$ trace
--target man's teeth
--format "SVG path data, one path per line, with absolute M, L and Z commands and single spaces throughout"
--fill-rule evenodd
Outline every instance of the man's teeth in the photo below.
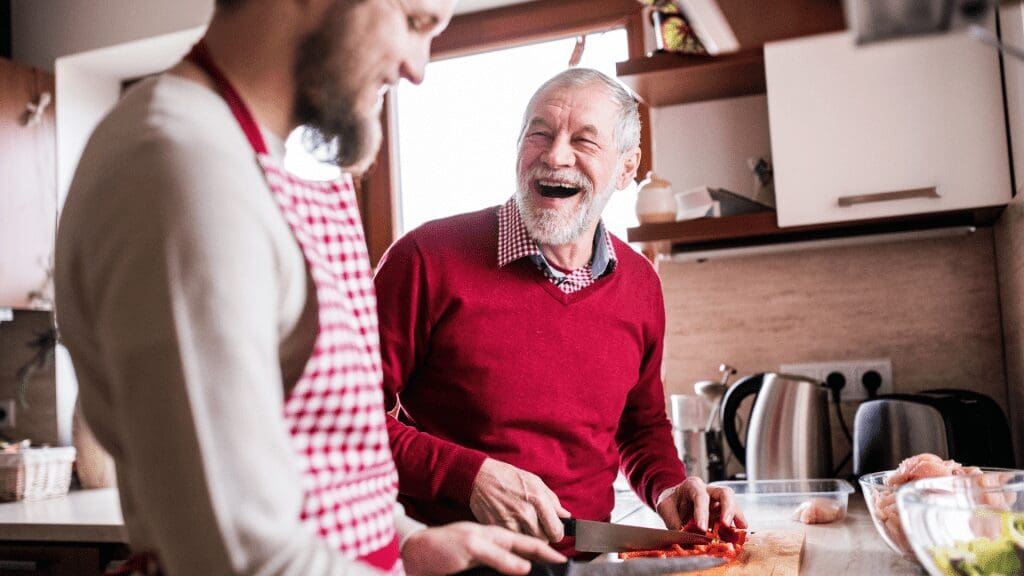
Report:
M 547 187 L 557 187 L 575 189 L 579 187 L 563 182 L 540 180 L 542 181 L 538 181 L 539 185 Z

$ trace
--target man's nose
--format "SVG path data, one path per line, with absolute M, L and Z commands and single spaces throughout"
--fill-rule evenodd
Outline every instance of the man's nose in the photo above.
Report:
M 401 71 L 401 75 L 413 84 L 418 85 L 423 82 L 425 75 L 425 69 L 430 57 L 430 47 L 431 41 L 427 39 L 411 50 L 409 56 L 403 60 Z
M 555 137 L 550 144 L 543 156 L 543 161 L 550 167 L 564 167 L 574 165 L 575 156 L 571 146 L 567 138 L 563 137 Z

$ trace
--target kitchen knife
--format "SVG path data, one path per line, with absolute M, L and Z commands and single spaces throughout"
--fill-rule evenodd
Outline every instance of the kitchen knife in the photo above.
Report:
M 563 564 L 545 564 L 533 563 L 528 576 L 655 576 L 681 573 L 712 568 L 725 564 L 725 559 L 712 557 L 688 557 L 684 558 L 639 558 L 622 562 L 610 561 L 579 562 L 573 561 Z M 461 572 L 456 576 L 501 576 L 499 572 L 489 567 L 478 567 Z
M 574 549 L 581 552 L 617 552 L 669 548 L 672 544 L 687 545 L 706 544 L 710 542 L 709 538 L 703 535 L 681 531 L 630 526 L 570 518 L 562 519 L 566 535 L 575 537 Z

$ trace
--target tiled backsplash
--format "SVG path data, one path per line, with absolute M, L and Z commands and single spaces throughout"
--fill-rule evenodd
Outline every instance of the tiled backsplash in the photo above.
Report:
M 883 358 L 891 359 L 895 392 L 909 392 L 932 388 L 968 388 L 992 396 L 1005 411 L 1008 404 L 1000 310 L 992 230 L 983 228 L 973 233 L 946 237 L 824 248 L 726 258 L 711 258 L 702 262 L 661 262 L 659 270 L 664 286 L 667 314 L 666 357 L 666 393 L 692 393 L 695 381 L 717 378 L 719 363 L 735 365 L 741 375 L 778 370 L 781 364 Z M 836 453 L 839 459 L 849 450 L 845 441 L 836 438 Z M 844 411 L 851 426 L 855 405 L 849 404 Z
M 51 361 L 46 367 L 35 372 L 25 388 L 24 403 L 16 403 L 15 429 L 0 431 L 3 436 L 15 440 L 28 438 L 35 442 L 57 445 L 58 441 L 56 407 L 56 389 L 54 365 Z M 18 370 L 34 357 L 36 350 L 29 344 L 46 333 L 51 325 L 51 314 L 47 312 L 15 311 L 13 322 L 0 322 L 0 400 L 18 398 L 19 381 L 17 375 Z

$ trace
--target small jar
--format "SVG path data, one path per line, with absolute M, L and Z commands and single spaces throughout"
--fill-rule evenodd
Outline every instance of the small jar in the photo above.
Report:
M 669 182 L 659 178 L 652 172 L 648 173 L 647 177 L 640 185 L 637 197 L 636 212 L 639 222 L 643 224 L 675 221 L 677 208 L 676 201 Z

